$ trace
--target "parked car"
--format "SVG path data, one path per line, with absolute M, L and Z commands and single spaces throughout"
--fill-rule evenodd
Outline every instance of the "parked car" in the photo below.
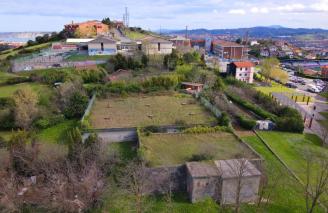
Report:
M 295 83 L 291 82 L 288 82 L 284 85 L 290 88 L 297 88 L 297 85 Z
M 309 85 L 308 91 L 314 93 L 319 93 L 322 91 L 320 89 L 313 85 Z
M 52 67 L 56 68 L 61 67 L 61 64 L 53 64 Z

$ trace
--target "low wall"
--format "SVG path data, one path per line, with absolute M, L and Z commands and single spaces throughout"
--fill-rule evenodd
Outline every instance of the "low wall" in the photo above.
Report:
M 186 169 L 185 165 L 178 165 L 176 166 L 168 167 L 164 167 L 146 168 L 147 180 L 146 194 L 162 194 L 167 192 L 170 190 L 173 192 L 186 192 Z
M 201 96 L 196 95 L 196 99 L 197 97 L 200 101 L 200 102 L 203 106 L 214 114 L 216 118 L 220 118 L 222 114 L 222 112 L 216 107 L 212 104 L 205 98 Z
M 91 110 L 96 98 L 96 94 L 93 94 L 92 98 L 90 99 L 87 107 L 81 120 L 82 123 L 86 117 L 90 114 Z
M 116 129 L 110 129 L 92 130 L 93 131 L 83 133 L 83 141 L 88 138 L 91 133 L 96 133 L 101 140 L 106 143 L 111 143 L 133 141 L 138 141 L 138 137 L 137 130 L 136 128 L 118 128 Z

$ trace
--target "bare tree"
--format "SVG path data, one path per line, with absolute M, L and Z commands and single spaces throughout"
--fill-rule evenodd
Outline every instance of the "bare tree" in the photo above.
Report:
M 137 213 L 141 213 L 145 211 L 145 206 L 144 195 L 147 189 L 148 182 L 148 178 L 145 165 L 144 162 L 138 160 L 134 160 L 129 163 L 124 170 L 121 178 L 120 179 L 120 184 L 129 194 L 133 196 L 134 200 L 134 206 L 135 210 Z
M 235 196 L 235 212 L 238 213 L 240 212 L 241 200 L 241 193 L 243 186 L 243 178 L 245 175 L 247 171 L 247 165 L 248 161 L 244 158 L 240 159 L 239 158 L 235 164 L 233 169 L 237 178 L 236 183 L 237 183 Z
M 311 213 L 314 212 L 315 208 L 320 204 L 320 199 L 324 193 L 328 193 L 328 160 L 326 155 L 322 158 L 319 157 L 315 158 L 311 157 L 307 157 L 306 173 L 305 194 L 306 205 L 307 213 Z M 315 159 L 316 163 L 313 163 Z M 315 164 L 319 164 L 319 166 L 317 165 Z M 315 170 L 312 169 L 315 168 Z

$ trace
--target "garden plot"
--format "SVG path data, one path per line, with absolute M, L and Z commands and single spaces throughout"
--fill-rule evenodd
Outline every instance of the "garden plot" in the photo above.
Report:
M 190 161 L 196 161 L 196 158 L 204 158 L 199 160 L 220 160 L 238 158 L 244 157 L 249 159 L 256 158 L 256 155 L 247 147 L 238 141 L 236 137 L 233 134 L 225 132 L 219 132 L 215 133 L 193 134 L 151 134 L 149 135 L 145 134 L 140 137 L 142 153 L 151 166 L 170 166 L 184 163 Z
M 92 126 L 97 129 L 108 128 L 137 127 L 156 125 L 181 125 L 204 124 L 208 125 L 216 123 L 216 118 L 202 106 L 195 99 L 188 95 L 180 94 L 174 94 L 172 95 L 168 95 L 146 96 L 142 95 L 116 98 L 112 97 L 107 99 L 100 99 L 96 100 L 91 113 L 90 120 Z

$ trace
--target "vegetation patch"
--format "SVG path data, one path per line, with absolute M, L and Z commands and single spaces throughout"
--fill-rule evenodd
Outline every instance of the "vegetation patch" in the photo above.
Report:
M 241 144 L 233 134 L 225 132 L 217 132 L 215 133 L 191 134 L 158 134 L 142 135 L 141 139 L 142 147 L 141 147 L 143 158 L 152 166 L 170 166 L 184 163 L 190 161 L 195 160 L 195 157 L 202 156 L 207 156 L 200 159 L 211 159 L 220 160 L 244 157 L 251 158 L 257 157 L 250 150 Z
M 101 128 L 128 127 L 136 127 L 160 125 L 165 125 L 206 124 L 208 125 L 216 123 L 216 118 L 199 104 L 195 99 L 188 95 L 184 95 L 173 93 L 173 95 L 140 95 L 125 97 L 111 97 L 107 99 L 97 99 L 91 113 L 90 120 L 93 127 L 98 129 Z

